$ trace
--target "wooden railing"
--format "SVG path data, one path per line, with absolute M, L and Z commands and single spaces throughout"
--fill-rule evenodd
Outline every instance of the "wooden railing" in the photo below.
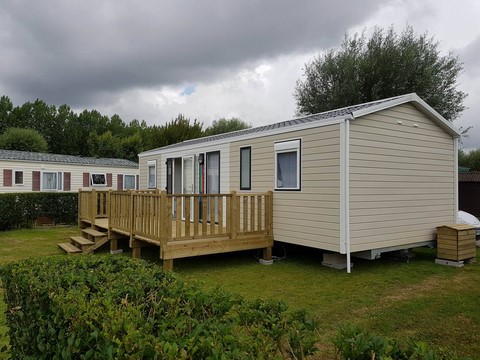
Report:
M 116 191 L 114 192 L 109 192 L 110 201 L 109 199 L 110 206 L 108 215 L 109 223 L 109 228 L 115 228 L 121 231 L 129 234 L 132 228 L 132 218 L 131 214 L 132 204 L 132 197 L 130 191 Z
M 171 241 L 188 240 L 211 238 L 225 238 L 236 239 L 240 236 L 259 235 L 272 236 L 272 212 L 273 192 L 260 193 L 198 194 L 179 194 L 167 195 L 165 191 L 117 191 L 99 192 L 94 190 L 90 192 L 79 191 L 79 219 L 90 219 L 107 216 L 109 221 L 109 229 L 156 242 L 163 245 Z
M 108 218 L 109 200 L 109 191 L 100 191 L 94 189 L 90 191 L 85 191 L 79 190 L 78 201 L 78 214 L 79 220 L 85 220 L 90 221 L 93 225 L 96 218 Z

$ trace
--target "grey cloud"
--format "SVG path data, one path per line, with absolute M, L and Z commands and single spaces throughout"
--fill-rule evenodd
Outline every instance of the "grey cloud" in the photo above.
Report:
M 216 0 L 194 1 L 179 0 L 161 1 L 72 1 L 54 0 L 37 2 L 13 1 L 2 1 L 0 8 L 0 46 L 4 54 L 0 62 L 0 87 L 18 96 L 19 102 L 38 97 L 52 104 L 66 103 L 75 107 L 82 107 L 95 100 L 114 98 L 116 92 L 129 89 L 216 79 L 241 64 L 261 58 L 272 58 L 284 54 L 337 45 L 346 30 L 361 23 L 376 10 L 378 1 L 370 0 L 360 2 L 343 0 L 333 2 L 313 0 L 298 2 L 285 0 L 255 1 L 224 1 Z
M 460 59 L 464 64 L 465 72 L 466 70 L 467 75 L 472 76 L 478 76 L 480 73 L 480 64 L 478 60 L 480 57 L 480 36 L 477 36 L 477 38 L 467 46 L 459 51 L 459 55 Z

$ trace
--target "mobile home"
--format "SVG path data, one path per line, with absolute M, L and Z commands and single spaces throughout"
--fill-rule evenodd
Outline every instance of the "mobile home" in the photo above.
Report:
M 79 190 L 87 190 L 92 188 L 121 190 L 138 188 L 138 164 L 132 161 L 121 159 L 87 157 L 8 150 L 0 150 L 0 165 L 2 169 L 0 173 L 0 192 L 29 192 L 33 191 L 66 192 L 75 192 Z
M 144 152 L 139 155 L 140 189 L 166 189 L 167 193 L 208 194 L 235 192 L 240 193 L 273 191 L 273 240 L 345 254 L 349 272 L 351 255 L 376 259 L 382 252 L 426 245 L 435 239 L 435 226 L 456 222 L 458 196 L 457 155 L 459 132 L 439 114 L 415 94 L 400 96 L 307 116 L 264 126 L 187 141 Z

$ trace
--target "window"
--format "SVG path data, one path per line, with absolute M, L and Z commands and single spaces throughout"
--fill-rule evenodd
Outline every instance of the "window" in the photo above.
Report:
M 240 190 L 251 190 L 251 147 L 244 147 L 240 149 Z
M 15 171 L 14 174 L 14 184 L 17 185 L 23 185 L 24 183 L 23 175 L 23 171 Z
M 275 190 L 300 190 L 300 140 L 290 140 L 292 141 L 279 142 L 274 144 L 275 156 Z
M 62 172 L 43 172 L 42 175 L 42 190 L 49 191 L 56 191 L 56 190 L 60 191 L 64 188 L 62 186 L 63 184 L 62 180 L 63 180 Z
M 136 189 L 136 176 L 134 175 L 124 175 L 123 184 L 123 186 L 124 190 L 133 189 L 133 190 Z
M 105 173 L 91 173 L 90 176 L 90 181 L 92 186 L 106 186 L 106 177 Z
M 156 188 L 156 160 L 150 160 L 152 161 L 148 161 L 148 188 L 151 189 Z

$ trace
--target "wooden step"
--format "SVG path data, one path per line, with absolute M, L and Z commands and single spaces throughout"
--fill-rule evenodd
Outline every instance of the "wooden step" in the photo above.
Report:
M 92 241 L 81 236 L 73 236 L 69 239 L 71 240 L 71 244 L 79 248 L 84 252 L 89 248 L 95 244 L 96 243 Z
M 94 244 L 94 242 L 85 238 L 81 236 L 72 236 L 71 239 L 74 242 L 84 246 L 89 246 Z
M 85 228 L 87 229 L 82 229 L 82 232 L 89 235 L 93 237 L 100 237 L 107 236 L 107 234 L 96 230 L 92 228 Z
M 63 249 L 63 250 L 69 254 L 83 253 L 81 252 L 83 251 L 70 243 L 59 243 L 58 246 Z

